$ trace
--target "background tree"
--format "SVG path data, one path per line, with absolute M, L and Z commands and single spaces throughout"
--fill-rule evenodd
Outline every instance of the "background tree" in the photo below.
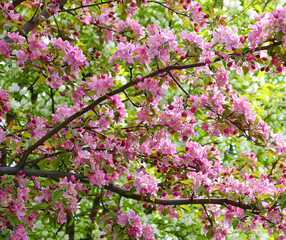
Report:
M 286 69 L 286 9 L 280 4 L 269 1 L 197 1 L 186 0 L 174 1 L 120 0 L 114 1 L 16 0 L 1 2 L 0 7 L 0 71 L 1 75 L 0 106 L 0 157 L 0 239 L 205 239 L 244 239 L 256 238 L 284 239 L 286 227 L 286 170 L 284 133 L 285 85 L 283 75 Z

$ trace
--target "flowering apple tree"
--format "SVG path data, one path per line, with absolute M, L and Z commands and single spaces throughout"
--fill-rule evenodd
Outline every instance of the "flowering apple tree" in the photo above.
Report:
M 285 102 L 284 77 L 286 70 L 286 8 L 281 4 L 260 0 L 227 2 L 212 0 L 201 1 L 187 0 L 93 0 L 3 0 L 0 5 L 0 191 L 0 239 L 26 240 L 33 239 L 233 239 L 237 236 L 247 238 L 252 235 L 274 239 L 286 239 L 286 144 L 283 139 Z

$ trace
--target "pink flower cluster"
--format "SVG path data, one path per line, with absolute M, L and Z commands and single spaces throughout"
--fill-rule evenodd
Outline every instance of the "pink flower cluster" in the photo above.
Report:
M 82 67 L 86 65 L 85 60 L 86 62 L 86 58 L 81 50 L 77 47 L 73 47 L 68 41 L 64 41 L 60 38 L 56 39 L 52 39 L 51 42 L 53 44 L 54 48 L 62 50 L 64 54 L 63 60 L 68 63 L 68 65 L 72 68 L 70 69 L 76 73 L 80 71 L 80 67 Z
M 3 119 L 4 121 L 4 114 L 5 114 L 9 111 L 9 107 L 8 103 L 7 103 L 10 98 L 9 97 L 6 90 L 0 90 L 0 123 Z M 0 143 L 6 140 L 6 137 L 4 132 L 2 128 L 0 130 Z
M 133 19 L 127 18 L 126 21 L 119 21 L 119 22 L 115 24 L 115 28 L 117 29 L 117 33 L 122 33 L 120 32 L 128 31 L 132 33 L 135 33 L 136 37 L 136 39 L 140 39 L 138 38 L 142 36 L 142 34 L 143 34 L 141 25 L 137 21 Z
M 248 34 L 248 41 L 251 45 L 252 48 L 254 48 L 260 44 L 266 42 L 271 34 L 273 32 L 277 33 L 282 32 L 282 39 L 284 47 L 286 46 L 286 26 L 285 22 L 286 18 L 286 8 L 284 8 L 280 5 L 278 5 L 276 9 L 275 9 L 273 13 L 263 13 L 259 16 L 255 17 L 260 21 L 257 21 L 253 24 L 248 25 L 250 29 L 252 29 Z
M 89 81 L 88 79 L 87 81 L 88 89 L 91 91 L 95 91 L 96 93 L 96 95 L 94 96 L 98 97 L 102 95 L 102 94 L 106 94 L 108 92 L 108 88 L 114 86 L 114 81 L 111 77 L 110 79 L 106 74 L 101 74 L 101 75 L 94 77 L 90 77 Z
M 29 132 L 33 138 L 34 137 L 35 139 L 39 139 L 44 136 L 47 132 L 47 126 L 44 124 L 48 121 L 45 119 L 43 119 L 39 117 L 36 117 L 32 119 L 32 120 L 28 125 L 31 130 Z
M 7 113 L 9 110 L 9 106 L 7 102 L 10 100 L 8 99 L 10 99 L 6 90 L 0 90 L 0 108 L 1 106 L 0 114 L 0 118 L 3 119 L 3 114 Z
M 136 191 L 141 193 L 145 197 L 148 193 L 153 197 L 157 195 L 158 186 L 157 188 L 157 182 L 156 178 L 150 176 L 150 175 L 146 170 L 142 169 L 139 170 L 139 169 L 134 172 L 134 182 L 133 184 L 136 189 Z
M 234 50 L 238 47 L 240 42 L 240 38 L 237 34 L 237 29 L 233 30 L 231 28 L 227 27 L 225 27 L 221 25 L 216 30 L 213 35 L 214 38 L 212 42 L 213 45 L 217 43 L 224 45 L 227 51 Z
M 189 44 L 191 44 L 191 46 L 194 50 L 198 49 L 202 49 L 203 48 L 204 40 L 203 42 L 203 37 L 193 32 L 188 33 L 185 31 L 183 31 L 178 35 Z
M 108 179 L 106 179 L 106 176 L 103 170 L 100 170 L 99 166 L 96 166 L 93 171 L 90 171 L 89 176 L 89 182 L 91 186 L 96 185 L 101 188 L 103 186 L 108 184 Z
M 165 29 L 158 30 L 158 28 L 154 25 L 150 25 L 147 27 L 148 33 L 149 31 L 150 36 L 147 41 L 148 42 L 148 46 L 147 53 L 149 54 L 150 58 L 153 58 L 158 57 L 163 64 L 167 64 L 170 58 L 170 54 L 172 53 L 180 55 L 184 55 L 184 51 L 182 49 L 178 48 L 178 46 L 175 35 L 169 30 Z
M 24 227 L 22 226 L 24 225 L 18 225 L 14 230 L 13 234 L 10 236 L 10 240 L 28 240 L 29 238 L 27 236 L 27 232 L 26 232 Z
M 154 237 L 152 228 L 147 224 L 146 223 L 146 227 L 143 227 L 141 221 L 140 217 L 136 215 L 134 211 L 132 211 L 127 214 L 125 214 L 121 211 L 117 216 L 117 223 L 125 227 L 125 233 L 130 236 L 131 236 L 137 240 L 142 239 L 150 240 L 154 240 L 155 239 Z

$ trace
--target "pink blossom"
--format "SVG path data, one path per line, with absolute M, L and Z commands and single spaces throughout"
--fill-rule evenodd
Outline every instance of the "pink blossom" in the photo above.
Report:
M 140 218 L 140 217 L 136 215 L 134 211 L 132 211 L 127 214 L 120 213 L 117 217 L 117 223 L 121 225 L 126 226 L 126 234 L 132 236 L 136 239 L 139 239 L 141 236 L 142 238 L 143 230 L 142 224 Z M 148 236 L 150 240 L 152 235 L 152 229 L 146 227 L 146 230 L 149 232 L 146 232 L 146 236 Z
M 107 184 L 109 182 L 105 179 L 105 175 L 102 169 L 101 171 L 98 166 L 96 166 L 93 172 L 89 174 L 89 181 L 90 185 L 96 185 L 101 188 L 102 186 Z
M 70 107 L 68 108 L 67 106 L 63 106 L 63 107 L 59 105 L 58 106 L 55 114 L 52 114 L 54 122 L 56 122 L 64 120 L 73 114 L 77 111 L 74 107 Z
M 60 38 L 56 39 L 52 39 L 51 42 L 55 48 L 57 48 L 63 51 L 64 53 L 64 55 L 63 60 L 67 62 L 70 65 L 71 69 L 71 70 L 75 70 L 77 72 L 80 70 L 79 67 L 85 66 L 86 57 L 84 55 L 82 51 L 77 47 L 73 47 L 68 41 L 64 41 Z
M 15 43 L 15 44 L 19 45 L 23 44 L 24 40 L 26 39 L 18 33 L 20 32 L 8 32 L 8 37 L 14 41 Z
M 67 221 L 66 217 L 66 213 L 65 213 L 63 208 L 61 207 L 59 210 L 58 214 L 57 215 L 57 222 L 60 226 L 61 225 Z
M 120 21 L 117 23 L 115 25 L 116 28 L 118 33 L 120 33 L 124 31 L 129 31 L 136 34 L 136 39 L 138 39 L 142 34 L 142 30 L 141 26 L 138 22 L 137 20 L 132 19 L 128 17 L 127 17 L 126 21 Z
M 27 233 L 24 228 L 23 225 L 18 225 L 14 230 L 13 234 L 10 237 L 11 240 L 28 240 L 29 238 L 27 237 Z
M 5 58 L 9 59 L 10 57 L 11 51 L 10 46 L 9 44 L 4 41 L 6 40 L 1 39 L 0 42 L 0 54 L 4 54 Z
M 47 203 L 50 197 L 50 194 L 48 188 L 44 188 L 46 189 L 40 191 L 40 195 L 36 197 L 36 198 L 35 202 L 37 203 L 41 203 L 42 200 L 45 200 Z
M 155 240 L 154 235 L 154 230 L 149 226 L 151 225 L 146 224 L 146 227 L 143 228 L 143 238 L 147 240 Z
M 119 58 L 121 60 L 127 63 L 132 64 L 134 63 L 133 54 L 135 49 L 135 45 L 131 43 L 122 43 L 122 42 L 118 44 L 117 49 L 113 56 L 114 57 L 111 57 L 109 61 L 112 62 Z
M 214 37 L 213 44 L 219 43 L 224 45 L 226 46 L 226 50 L 229 51 L 234 47 L 235 48 L 237 48 L 240 42 L 239 37 L 237 34 L 237 30 L 232 30 L 231 28 L 220 25 L 216 30 L 213 35 Z
M 189 43 L 196 49 L 202 49 L 203 47 L 203 37 L 193 32 L 187 33 L 186 31 L 182 31 L 182 33 L 178 35 L 181 37 L 181 38 Z
M 145 42 L 142 46 L 138 46 L 134 48 L 134 53 L 137 54 L 134 58 L 139 61 L 140 65 L 141 64 L 145 63 L 148 64 L 150 63 L 150 59 L 147 53 L 147 48 L 145 44 Z
M 20 63 L 22 67 L 24 63 L 29 57 L 30 56 L 23 51 L 23 50 L 19 50 L 16 55 L 18 59 L 18 63 L 20 66 Z
M 228 83 L 228 79 L 230 72 L 231 71 L 228 71 L 220 67 L 219 69 L 218 67 L 218 70 L 216 74 L 217 82 L 218 87 L 226 87 L 224 86 Z
M 245 113 L 245 112 L 250 110 L 250 103 L 248 103 L 246 97 L 242 98 L 244 99 L 239 98 L 235 98 L 233 103 L 234 109 L 234 110 L 238 112 L 237 113 L 241 114 Z
M 142 170 L 136 170 L 134 173 L 134 181 L 135 179 L 134 186 L 136 187 L 136 191 L 141 193 L 144 197 L 148 193 L 150 193 L 152 197 L 157 195 L 157 183 L 156 179 L 150 176 L 146 171 Z
M 28 179 L 26 179 L 24 174 L 23 174 L 19 176 L 18 179 L 18 183 L 20 188 L 24 188 L 24 184 L 28 182 Z
M 4 132 L 1 128 L 0 131 L 0 143 L 4 141 L 6 141 L 6 137 Z
M 98 97 L 108 92 L 108 88 L 114 86 L 114 81 L 111 77 L 110 79 L 105 73 L 103 76 L 103 74 L 96 77 L 91 77 L 90 79 L 87 83 L 91 91 L 96 91 Z
M 24 203 L 22 202 L 17 201 L 17 203 L 13 206 L 12 210 L 13 208 L 13 210 L 16 214 L 19 220 L 22 220 L 24 217 L 26 213 L 26 208 Z

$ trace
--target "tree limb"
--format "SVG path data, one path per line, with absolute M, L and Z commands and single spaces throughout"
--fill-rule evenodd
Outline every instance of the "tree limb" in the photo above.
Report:
M 45 177 L 48 178 L 48 177 L 57 179 L 67 177 L 74 175 L 76 179 L 81 179 L 85 178 L 85 176 L 75 173 L 66 172 L 60 171 L 42 170 L 34 169 L 23 169 L 23 174 L 25 174 L 27 176 Z M 19 170 L 17 167 L 0 167 L 0 176 L 5 175 L 3 174 L 12 175 L 17 175 L 17 174 Z
M 162 205 L 186 205 L 201 204 L 199 205 L 206 204 L 225 205 L 230 205 L 244 209 L 259 210 L 259 209 L 250 205 L 244 204 L 238 201 L 222 198 L 213 198 L 193 199 L 189 198 L 177 199 L 165 199 L 157 198 L 156 197 L 154 201 L 151 199 L 142 197 L 142 195 L 136 194 L 126 194 L 129 192 L 113 184 L 109 184 L 108 186 L 105 186 L 105 190 L 106 189 L 113 192 L 118 194 L 123 197 L 136 200 L 139 201 L 147 202 Z
M 13 0 L 12 4 L 14 8 L 21 4 L 21 3 L 25 1 L 26 0 Z
M 156 198 L 153 200 L 149 198 L 143 196 L 139 194 L 129 194 L 128 191 L 121 188 L 113 184 L 108 185 L 104 186 L 105 189 L 114 192 L 122 197 L 139 201 L 143 202 L 147 202 L 156 204 L 169 206 L 182 205 L 204 204 L 227 205 L 231 205 L 242 209 L 259 210 L 257 207 L 250 205 L 242 203 L 239 201 L 232 200 L 224 198 L 205 198 L 199 199 L 193 198 L 171 199 L 166 199 Z M 44 170 L 32 169 L 23 169 L 23 173 L 27 176 L 49 177 L 57 179 L 67 177 L 73 176 L 77 179 L 79 179 L 83 182 L 87 183 L 89 182 L 85 179 L 86 177 L 80 174 L 67 172 L 57 171 Z M 15 167 L 0 167 L 0 176 L 5 174 L 10 175 L 15 175 L 18 173 L 18 169 Z
M 96 106 L 107 99 L 111 96 L 113 96 L 122 92 L 128 88 L 137 84 L 136 80 L 132 81 L 131 81 L 117 89 L 108 93 L 105 95 L 100 97 L 96 100 L 80 111 L 77 112 L 71 116 L 54 128 L 48 133 L 40 139 L 34 144 L 29 147 L 24 153 L 16 167 L 20 170 L 21 169 L 23 169 L 26 160 L 32 151 L 39 147 L 42 144 L 56 133 L 65 127 L 70 123 L 77 118 L 81 116 L 85 113 L 91 110 Z M 191 64 L 183 65 L 172 65 L 159 69 L 158 70 L 151 73 L 142 78 L 142 82 L 144 79 L 156 76 L 162 73 L 169 72 L 172 70 L 177 69 L 186 69 L 204 66 L 207 64 L 205 62 L 200 62 Z M 282 41 L 276 43 L 261 47 L 262 48 L 257 48 L 254 50 L 265 50 L 272 46 L 277 46 L 282 44 Z M 213 62 L 221 61 L 221 57 L 217 57 Z
M 54 12 L 54 11 L 56 8 L 57 7 L 56 4 L 49 4 L 45 10 L 42 11 L 42 12 L 25 23 L 21 29 L 17 31 L 20 35 L 25 36 L 39 25 L 42 21 L 46 21 L 47 19 L 53 15 L 53 14 L 46 9 L 50 9 Z M 58 0 L 59 7 L 60 9 L 66 4 L 67 0 Z M 13 41 L 12 39 L 7 36 L 3 39 L 8 43 L 12 43 Z M 20 1 L 14 1 L 17 2 L 22 2 Z

